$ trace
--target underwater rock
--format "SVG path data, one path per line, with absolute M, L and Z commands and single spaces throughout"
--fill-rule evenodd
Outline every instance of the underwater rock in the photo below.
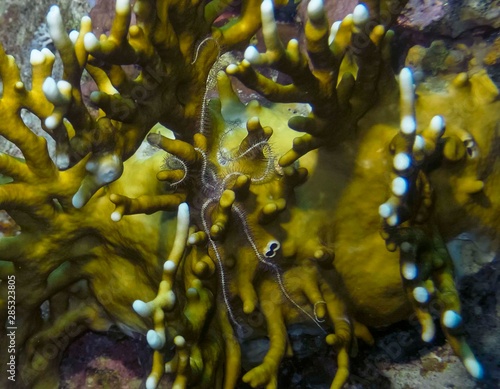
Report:
M 399 23 L 406 28 L 437 34 L 454 38 L 464 34 L 473 32 L 475 30 L 484 31 L 496 29 L 500 28 L 500 5 L 498 0 L 486 0 L 482 1 L 474 0 L 453 1 L 433 0 L 409 0 L 402 14 L 399 19 Z

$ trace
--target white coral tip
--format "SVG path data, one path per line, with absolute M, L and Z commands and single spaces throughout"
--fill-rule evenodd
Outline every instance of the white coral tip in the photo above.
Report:
M 71 96 L 72 87 L 70 83 L 64 80 L 61 80 L 57 82 L 57 87 L 62 97 L 68 101 L 70 100 Z
M 448 328 L 449 328 L 453 329 L 459 327 L 462 322 L 462 317 L 456 312 L 452 310 L 448 310 L 444 312 L 443 317 L 443 324 Z
M 325 16 L 325 8 L 323 2 L 323 0 L 311 0 L 307 6 L 307 14 L 312 21 L 318 21 L 324 18 Z
M 41 51 L 41 52 L 44 56 L 46 60 L 52 60 L 52 62 L 55 58 L 55 56 L 53 52 L 47 48 L 43 48 Z
M 400 84 L 409 85 L 413 86 L 413 77 L 411 69 L 407 67 L 405 67 L 401 69 L 399 76 L 399 82 Z
M 190 245 L 195 245 L 198 241 L 197 235 L 196 234 L 192 234 L 188 237 L 187 244 Z
M 317 21 L 318 21 L 324 18 L 324 5 L 322 0 L 311 0 L 308 5 L 307 8 L 307 13 L 312 22 Z
M 443 117 L 439 115 L 435 115 L 431 120 L 429 128 L 432 130 L 439 136 L 443 133 L 445 125 L 445 122 Z
M 73 44 L 75 44 L 78 38 L 79 34 L 79 32 L 75 30 L 73 30 L 69 33 L 69 37 Z
M 402 269 L 402 274 L 405 279 L 410 281 L 415 279 L 417 277 L 418 271 L 416 264 L 412 262 L 407 262 L 403 264 Z
M 421 303 L 425 303 L 427 302 L 429 298 L 429 294 L 427 290 L 423 287 L 417 287 L 413 289 L 413 296 L 417 302 Z
M 166 260 L 163 267 L 164 271 L 171 273 L 172 272 L 176 269 L 176 264 L 175 262 L 171 260 Z
M 229 64 L 226 69 L 226 72 L 229 74 L 235 74 L 237 72 L 238 68 L 239 67 L 235 64 Z
M 84 45 L 85 49 L 89 52 L 91 52 L 95 51 L 99 49 L 100 45 L 99 41 L 93 33 L 90 32 L 84 35 Z
M 56 24 L 61 20 L 61 16 L 59 7 L 56 5 L 52 5 L 49 10 L 48 14 L 47 15 L 47 23 L 50 25 L 54 25 Z
M 84 195 L 83 190 L 81 187 L 73 197 L 72 200 L 72 205 L 76 208 L 78 209 L 84 206 L 86 202 L 86 198 Z
M 152 310 L 149 304 L 141 300 L 135 300 L 132 305 L 133 308 L 136 313 L 143 317 L 148 317 L 152 314 Z
M 396 170 L 401 171 L 405 170 L 409 168 L 411 164 L 411 159 L 409 155 L 405 153 L 400 153 L 396 154 L 393 160 L 393 165 Z
M 184 347 L 186 345 L 186 341 L 184 337 L 180 335 L 179 335 L 174 338 L 174 344 L 178 347 Z
M 95 172 L 95 176 L 96 182 L 100 185 L 107 184 L 117 179 L 121 174 L 122 168 L 120 159 L 117 155 L 111 154 L 102 158 L 97 165 Z M 88 165 L 87 163 L 87 170 L 89 170 Z
M 401 98 L 402 101 L 405 102 L 405 105 L 411 105 L 407 108 L 412 108 L 414 99 L 414 84 L 412 71 L 408 68 L 403 68 L 399 75 L 399 82 Z
M 41 51 L 35 49 L 31 51 L 30 58 L 30 62 L 32 66 L 40 65 L 41 64 L 45 61 L 45 57 Z
M 425 146 L 425 140 L 421 135 L 417 135 L 415 138 L 413 148 L 415 150 L 423 150 Z
M 165 344 L 165 334 L 158 331 L 153 330 L 149 330 L 147 334 L 147 341 L 150 347 L 154 349 L 154 350 L 158 350 L 162 348 Z
M 384 203 L 380 205 L 378 210 L 381 217 L 386 219 L 392 215 L 394 211 L 394 209 L 392 205 L 388 203 Z
M 42 86 L 42 90 L 49 101 L 54 103 L 54 102 L 58 100 L 59 96 L 59 90 L 58 90 L 56 81 L 51 77 L 47 77 L 44 81 Z
M 252 116 L 254 117 L 250 117 L 247 122 L 247 125 L 254 126 L 256 126 L 255 127 L 260 125 L 260 121 L 258 116 Z
M 117 0 L 116 3 L 116 8 L 115 6 L 116 13 L 123 14 L 129 12 L 130 12 L 130 1 L 128 0 Z
M 56 129 L 60 123 L 60 122 L 56 116 L 52 115 L 51 115 L 47 117 L 44 122 L 45 126 L 47 129 L 52 131 Z
M 60 12 L 59 7 L 55 6 L 52 6 L 46 18 L 49 31 L 49 33 L 54 42 L 59 42 L 65 39 L 66 31 L 62 19 Z
M 329 45 L 334 42 L 336 36 L 338 31 L 341 24 L 341 21 L 337 21 L 333 23 L 331 27 L 329 36 L 328 41 L 328 43 Z
M 423 333 L 422 332 L 421 339 L 425 342 L 430 342 L 434 339 L 436 330 L 435 327 L 435 326 L 431 319 Z
M 407 192 L 408 188 L 408 185 L 407 180 L 401 177 L 396 177 L 392 182 L 392 192 L 397 196 L 402 196 Z
M 393 214 L 388 217 L 387 220 L 387 224 L 390 226 L 396 226 L 399 222 L 399 218 L 397 214 Z
M 355 25 L 360 25 L 366 23 L 369 19 L 369 12 L 366 6 L 362 4 L 360 4 L 355 7 L 352 16 L 353 14 L 353 21 Z
M 70 163 L 70 159 L 68 154 L 67 153 L 63 153 L 61 154 L 57 154 L 56 159 L 56 163 L 58 167 L 60 170 L 64 170 L 68 168 Z
M 416 130 L 416 123 L 414 117 L 410 115 L 407 115 L 402 118 L 400 125 L 401 130 L 404 134 L 408 135 L 413 134 Z
M 471 376 L 477 379 L 479 379 L 483 378 L 484 374 L 484 372 L 483 368 L 479 362 L 473 357 L 469 357 L 464 360 L 464 365 Z
M 261 6 L 261 13 L 264 15 L 271 15 L 273 18 L 274 16 L 274 9 L 273 2 L 270 0 L 263 0 Z
M 298 48 L 299 46 L 299 42 L 297 38 L 291 38 L 288 43 L 288 47 Z
M 119 211 L 116 211 L 112 212 L 111 216 L 111 220 L 115 222 L 117 222 L 121 220 L 122 219 L 122 215 Z
M 189 228 L 190 214 L 189 206 L 186 202 L 182 202 L 178 207 L 177 217 L 178 219 L 177 223 L 182 225 L 185 229 Z
M 145 386 L 146 386 L 146 389 L 156 389 L 158 382 L 158 380 L 156 376 L 152 375 L 147 378 Z
M 245 50 L 244 57 L 245 59 L 252 64 L 254 64 L 258 62 L 260 55 L 258 51 L 255 46 L 250 46 Z

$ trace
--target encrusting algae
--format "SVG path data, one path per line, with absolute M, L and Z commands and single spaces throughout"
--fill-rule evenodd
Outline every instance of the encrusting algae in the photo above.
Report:
M 498 90 L 484 71 L 441 76 L 442 89 L 436 92 L 424 82 L 415 89 L 412 72 L 406 67 L 395 77 L 389 64 L 390 25 L 406 1 L 366 1 L 330 27 L 321 0 L 309 2 L 304 47 L 295 39 L 283 43 L 277 31 L 273 1 L 244 0 L 238 17 L 221 26 L 213 23 L 229 3 L 225 0 L 206 2 L 173 0 L 118 0 L 110 36 L 94 37 L 90 17 L 82 18 L 80 30 L 67 34 L 57 6 L 52 6 L 47 17 L 50 34 L 65 66 L 62 80 L 51 78 L 55 55 L 47 49 L 31 53 L 32 87 L 28 90 L 12 57 L 0 51 L 0 77 L 4 88 L 0 102 L 0 134 L 20 148 L 24 161 L 0 154 L 0 173 L 13 180 L 0 186 L 0 207 L 8 212 L 22 232 L 0 239 L 0 316 L 7 329 L 12 316 L 8 280 L 15 275 L 16 387 L 49 388 L 58 386 L 58 366 L 66 346 L 86 329 L 104 331 L 115 325 L 125 333 L 142 332 L 155 353 L 146 388 L 155 388 L 165 373 L 173 376 L 175 388 L 234 388 L 241 377 L 240 340 L 251 327 L 246 317 L 254 311 L 263 314 L 270 347 L 261 363 L 241 376 L 252 387 L 276 388 L 280 362 L 292 352 L 286 328 L 295 323 L 309 323 L 323 330 L 325 341 L 337 352 L 337 371 L 330 388 L 341 388 L 349 378 L 349 356 L 358 339 L 373 345 L 369 328 L 387 326 L 415 314 L 422 328 L 422 340 L 432 342 L 436 330 L 430 307 L 438 307 L 441 327 L 450 345 L 473 377 L 481 380 L 485 373 L 465 340 L 459 297 L 454 282 L 454 265 L 444 244 L 462 231 L 472 231 L 489 238 L 498 247 L 500 213 L 499 108 Z M 247 44 L 262 24 L 266 52 L 249 45 L 242 61 L 225 66 L 222 55 L 240 43 Z M 23 108 L 35 114 L 57 145 L 55 160 L 49 156 L 45 139 L 32 133 L 19 116 Z M 268 108 L 255 101 L 243 104 L 231 85 L 233 76 L 275 104 Z M 90 99 L 100 110 L 96 118 L 84 104 L 80 84 L 84 70 L 90 74 L 98 87 Z M 290 83 L 282 86 L 258 71 L 270 67 L 288 76 Z M 308 115 L 291 116 L 285 103 L 306 103 L 310 107 Z M 123 69 L 132 63 L 141 70 L 135 79 Z M 7 351 L 9 339 L 1 337 L 0 348 Z M 216 85 L 218 97 L 209 99 L 209 90 Z M 144 137 L 156 151 L 145 152 Z M 1 387 L 13 384 L 2 374 Z M 11 356 L 1 353 L 4 366 Z M 172 347 L 176 354 L 166 360 Z

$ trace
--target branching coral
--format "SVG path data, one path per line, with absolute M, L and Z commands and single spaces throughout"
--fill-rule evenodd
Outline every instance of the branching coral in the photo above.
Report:
M 243 2 L 240 17 L 219 28 L 213 24 L 227 2 L 135 1 L 136 24 L 132 25 L 130 2 L 119 0 L 110 36 L 94 37 L 89 17 L 82 20 L 80 31 L 67 34 L 56 6 L 49 11 L 48 26 L 65 68 L 64 79 L 56 82 L 50 75 L 55 56 L 47 49 L 32 52 L 33 81 L 31 91 L 25 87 L 12 57 L 0 52 L 0 75 L 3 86 L 0 132 L 20 148 L 25 162 L 1 154 L 0 172 L 14 180 L 0 187 L 0 204 L 20 226 L 20 235 L 0 239 L 2 323 L 7 321 L 7 276 L 16 276 L 16 353 L 21 386 L 42 388 L 52 384 L 61 354 L 71 339 L 87 329 L 104 330 L 115 324 L 124 331 L 146 333 L 149 346 L 154 349 L 153 366 L 145 386 L 155 388 L 165 373 L 174 375 L 174 387 L 233 388 L 240 378 L 240 341 L 254 331 L 266 330 L 270 346 L 261 363 L 243 374 L 242 380 L 254 387 L 276 388 L 280 362 L 292 352 L 286 329 L 292 323 L 305 322 L 318 327 L 337 354 L 337 372 L 330 387 L 341 388 L 349 376 L 349 355 L 358 340 L 374 343 L 368 327 L 386 326 L 415 314 L 422 326 L 422 339 L 431 342 L 435 331 L 429 305 L 437 302 L 444 334 L 471 374 L 479 379 L 484 373 L 464 340 L 459 300 L 453 279 L 453 264 L 443 244 L 462 228 L 478 227 L 497 239 L 498 223 L 497 169 L 486 167 L 486 161 L 496 163 L 498 92 L 484 74 L 458 76 L 443 95 L 419 89 L 417 102 L 410 70 L 402 69 L 398 86 L 388 64 L 388 24 L 394 19 L 378 1 L 356 6 L 353 14 L 329 27 L 321 0 L 310 1 L 305 29 L 305 52 L 294 38 L 285 46 L 278 35 L 272 0 Z M 277 104 L 270 109 L 254 101 L 243 105 L 234 91 L 228 73 L 275 103 L 309 103 L 309 116 L 291 116 Z M 238 42 L 248 42 L 259 26 L 261 8 L 265 54 L 250 45 L 241 62 L 221 70 L 220 56 Z M 51 160 L 44 139 L 34 135 L 18 116 L 26 108 L 40 118 L 44 130 L 57 141 L 56 163 Z M 98 87 L 90 99 L 100 110 L 95 119 L 83 102 L 79 79 L 86 68 Z M 492 118 L 470 138 L 460 134 L 467 122 L 482 114 Z M 272 67 L 289 76 L 291 83 L 285 86 L 263 76 L 257 66 Z M 457 101 L 473 96 L 471 109 L 457 115 Z M 133 79 L 124 65 L 138 65 L 140 73 Z M 216 83 L 219 98 L 208 101 L 208 90 Z M 138 150 L 145 136 L 155 152 Z M 173 131 L 149 131 L 157 122 Z M 257 314 L 263 319 L 253 327 L 249 316 Z M 458 218 L 457 209 L 465 209 L 473 216 Z M 489 199 L 490 211 L 477 199 Z M 295 131 L 306 133 L 294 140 Z
M 460 326 L 461 322 L 459 300 L 453 281 L 451 260 L 446 251 L 442 235 L 451 236 L 446 228 L 436 220 L 447 220 L 441 209 L 432 207 L 432 187 L 426 172 L 433 171 L 437 163 L 451 163 L 464 159 L 465 146 L 457 141 L 453 133 L 440 141 L 445 126 L 442 117 L 435 116 L 426 130 L 415 133 L 417 124 L 414 112 L 412 79 L 408 70 L 404 70 L 400 75 L 401 97 L 401 132 L 393 138 L 387 130 L 380 127 L 366 129 L 366 122 L 361 121 L 357 136 L 361 138 L 362 143 L 356 155 L 356 164 L 351 182 L 346 185 L 329 229 L 330 240 L 336 256 L 334 265 L 349 293 L 349 306 L 356 311 L 356 317 L 366 324 L 377 325 L 386 324 L 404 312 L 405 303 L 390 292 L 399 288 L 393 265 L 389 265 L 390 254 L 380 254 L 380 243 L 366 238 L 375 235 L 376 229 L 372 227 L 376 221 L 373 211 L 366 209 L 365 215 L 359 214 L 360 202 L 371 203 L 369 199 L 360 199 L 363 195 L 390 177 L 392 197 L 380 207 L 380 215 L 386 219 L 382 234 L 390 251 L 399 246 L 403 287 L 409 291 L 408 300 L 413 301 L 416 314 L 423 327 L 423 340 L 430 341 L 434 336 L 434 323 L 428 311 L 431 293 L 436 295 L 432 301 L 440 306 L 443 328 L 451 344 L 473 376 L 481 377 L 483 372 L 461 334 Z M 230 66 L 227 70 L 272 100 L 282 101 L 293 95 L 300 84 L 294 77 L 311 72 L 314 77 L 306 100 L 312 105 L 311 119 L 293 118 L 288 122 L 290 127 L 308 132 L 308 136 L 294 140 L 290 161 L 284 157 L 279 163 L 286 165 L 311 148 L 317 147 L 314 143 L 318 126 L 313 124 L 320 118 L 324 103 L 336 117 L 344 119 L 335 99 L 326 98 L 314 90 L 314 82 L 321 79 L 324 64 L 315 62 L 314 44 L 308 34 L 313 35 L 314 22 L 325 25 L 324 15 L 316 2 L 310 2 L 308 8 L 309 16 L 313 21 L 306 25 L 306 42 L 311 63 L 297 72 L 291 67 L 295 42 L 291 41 L 285 51 L 273 27 L 272 13 L 264 2 L 262 7 L 264 34 L 268 51 L 260 55 L 251 47 L 245 54 L 245 60 L 238 66 Z M 293 85 L 279 85 L 259 75 L 250 67 L 250 63 L 271 65 L 291 76 Z M 366 76 L 361 65 L 354 76 L 349 72 L 340 77 L 338 70 L 343 59 L 341 54 L 328 73 L 340 94 L 345 79 L 355 79 L 362 87 Z M 320 143 L 327 150 L 320 150 L 320 154 L 332 153 L 329 146 L 336 150 L 333 141 L 345 146 L 345 136 L 341 129 L 331 128 L 330 142 L 324 140 Z M 375 166 L 370 154 L 385 144 L 395 157 Z M 365 9 L 359 6 L 354 12 L 355 28 L 362 28 L 362 23 L 368 19 Z M 465 189 L 471 194 L 483 191 L 484 182 L 472 179 Z M 335 38 L 323 47 L 323 58 L 333 54 L 337 48 Z M 360 241 L 364 242 L 354 255 L 358 258 L 368 254 L 368 263 L 362 262 L 357 267 L 352 248 Z M 344 104 L 356 111 L 357 95 L 347 93 Z M 382 26 L 376 26 L 369 34 L 373 43 L 379 42 L 382 31 Z M 379 275 L 382 285 L 373 276 L 373 269 L 386 269 Z M 372 65 L 369 75 L 375 74 L 382 57 Z M 491 130 L 484 128 L 482 136 L 492 137 Z M 489 187 L 494 188 L 496 180 L 492 177 L 489 181 Z M 493 97 L 498 95 L 495 89 L 488 85 Z M 327 31 L 323 30 L 321 36 L 326 44 Z M 374 94 L 376 86 L 372 79 L 372 89 L 367 92 Z M 339 34 L 342 27 L 338 28 L 334 25 L 333 32 Z M 364 113 L 362 109 L 360 116 L 354 115 L 354 124 Z M 392 174 L 386 168 L 392 165 L 394 170 Z M 356 61 L 363 66 L 363 56 Z M 489 198 L 496 204 L 496 194 Z M 320 104 L 314 100 L 319 95 Z M 490 104 L 494 99 L 486 97 Z M 331 91 L 329 96 L 337 97 Z M 384 77 L 376 79 L 379 83 Z M 356 91 L 355 85 L 350 89 Z
M 1 155 L 1 173 L 15 180 L 1 187 L 0 204 L 21 228 L 21 234 L 1 240 L 2 276 L 15 275 L 17 288 L 16 322 L 19 326 L 16 342 L 22 383 L 27 386 L 48 385 L 49 365 L 56 368 L 61 354 L 70 339 L 87 328 L 102 330 L 114 323 L 125 330 L 144 331 L 147 324 L 134 314 L 127 320 L 132 302 L 138 298 L 151 299 L 155 293 L 148 285 L 155 286 L 161 276 L 159 261 L 167 252 L 172 236 L 164 235 L 170 221 L 167 215 L 157 214 L 148 218 L 134 217 L 117 225 L 104 215 L 111 215 L 113 206 L 109 199 L 110 191 L 135 197 L 164 193 L 163 185 L 148 177 L 156 174 L 162 157 L 158 155 L 146 161 L 135 158 L 125 163 L 130 167 L 117 182 L 100 189 L 122 175 L 122 161 L 133 154 L 152 125 L 159 121 L 170 124 L 187 138 L 196 126 L 198 112 L 203 103 L 196 93 L 180 96 L 186 89 L 204 90 L 209 71 L 218 54 L 208 44 L 198 49 L 198 58 L 193 62 L 199 41 L 210 33 L 219 44 L 228 47 L 238 42 L 248 40 L 259 26 L 259 20 L 251 17 L 254 2 L 244 3 L 241 16 L 227 27 L 210 27 L 225 4 L 217 2 L 208 4 L 184 3 L 179 7 L 163 2 L 135 2 L 138 25 L 130 27 L 130 40 L 126 39 L 130 14 L 129 2 L 117 2 L 117 14 L 110 37 L 97 42 L 92 38 L 90 18 L 83 18 L 80 32 L 66 33 L 57 7 L 52 8 L 48 16 L 48 25 L 56 47 L 60 52 L 65 71 L 64 80 L 56 81 L 50 77 L 54 55 L 46 49 L 32 52 L 33 83 L 31 91 L 25 88 L 13 58 L 2 52 L 0 74 L 3 86 L 1 106 L 3 120 L 1 134 L 21 148 L 25 164 L 5 154 Z M 20 109 L 28 109 L 41 119 L 43 129 L 57 141 L 57 166 L 49 157 L 45 140 L 33 134 L 19 118 Z M 80 80 L 84 67 L 93 76 L 99 89 L 91 99 L 104 110 L 95 121 L 84 105 L 80 90 Z M 175 193 L 165 202 L 158 196 L 159 204 L 149 204 L 148 213 L 167 208 L 174 210 L 186 196 Z M 125 62 L 142 66 L 142 71 L 134 81 L 119 66 Z M 2 282 L 2 323 L 7 319 L 7 284 Z M 139 291 L 130 299 L 131 285 L 136 285 Z M 42 314 L 44 302 L 50 303 L 50 312 Z M 134 171 L 141 171 L 142 177 L 130 178 Z M 198 14 L 195 24 L 185 23 Z M 110 57 L 116 58 L 113 63 L 105 64 Z M 138 237 L 136 229 L 146 234 Z M 58 338 L 66 339 L 58 345 Z
M 361 6 L 357 7 L 353 14 L 332 26 L 331 33 L 321 1 L 310 1 L 308 8 L 309 17 L 305 27 L 307 55 L 299 50 L 298 41 L 294 39 L 290 40 L 286 49 L 279 38 L 274 20 L 272 2 L 264 1 L 262 6 L 263 30 L 267 51 L 263 54 L 259 54 L 254 46 L 250 46 L 245 53 L 245 60 L 238 66 L 230 66 L 227 71 L 274 102 L 302 102 L 312 104 L 312 113 L 309 118 L 295 117 L 288 123 L 291 128 L 307 134 L 294 140 L 293 149 L 282 157 L 280 165 L 287 166 L 309 151 L 322 145 L 341 141 L 352 135 L 357 123 L 372 103 L 369 97 L 375 93 L 381 67 L 382 58 L 380 48 L 386 32 L 382 24 L 370 29 L 368 8 Z M 291 76 L 292 84 L 280 85 L 273 82 L 254 71 L 250 64 L 271 66 Z M 346 71 L 346 67 L 357 67 L 359 76 L 355 79 L 352 72 Z M 344 61 L 347 49 L 352 53 L 351 61 Z
M 461 358 L 471 375 L 478 378 L 483 377 L 483 369 L 474 356 L 461 331 L 462 321 L 460 313 L 460 302 L 453 278 L 453 263 L 448 253 L 440 231 L 430 213 L 432 202 L 431 185 L 425 172 L 436 157 L 437 148 L 441 142 L 445 124 L 442 116 L 434 116 L 425 131 L 418 130 L 414 112 L 412 73 L 406 68 L 400 72 L 401 118 L 400 133 L 395 136 L 391 143 L 391 151 L 394 156 L 393 164 L 396 175 L 391 184 L 391 198 L 379 207 L 379 213 L 384 219 L 383 236 L 390 251 L 399 248 L 401 273 L 404 287 L 413 306 L 416 315 L 422 327 L 422 340 L 431 341 L 435 335 L 434 321 L 430 313 L 431 303 L 437 301 L 443 330 L 453 349 Z M 442 152 L 445 159 L 455 160 L 456 156 L 448 151 L 447 143 L 453 142 L 453 138 L 445 138 Z M 435 293 L 435 300 L 430 298 Z
M 73 199 L 74 205 L 79 208 L 94 194 L 97 189 L 119 177 L 121 173 L 121 162 L 131 156 L 152 126 L 158 122 L 175 130 L 185 138 L 189 138 L 195 131 L 198 115 L 203 103 L 198 97 L 200 91 L 204 90 L 211 66 L 216 61 L 219 50 L 213 48 L 222 46 L 229 48 L 234 44 L 248 40 L 259 27 L 259 20 L 252 17 L 257 5 L 256 1 L 244 2 L 239 19 L 229 25 L 218 28 L 212 24 L 227 3 L 216 1 L 205 5 L 199 2 L 164 2 L 136 1 L 133 7 L 137 24 L 130 26 L 131 12 L 129 0 L 117 1 L 116 14 L 109 37 L 103 36 L 99 41 L 90 31 L 90 20 L 85 19 L 79 34 L 73 34 L 75 55 L 71 53 L 73 44 L 65 32 L 57 10 L 52 11 L 47 17 L 56 48 L 64 54 L 65 76 L 73 88 L 73 96 L 61 105 L 73 108 L 66 114 L 76 132 L 70 143 L 70 159 L 82 157 L 92 150 L 93 156 L 87 166 L 89 175 Z M 100 89 L 91 96 L 92 101 L 105 112 L 106 116 L 92 122 L 81 103 L 79 88 L 80 74 L 87 62 L 87 51 L 91 56 L 86 67 Z M 133 80 L 120 65 L 137 65 L 141 67 L 139 75 Z M 51 115 L 50 127 L 61 126 L 60 115 Z M 208 42 L 201 46 L 200 41 Z M 213 39 L 206 40 L 207 35 Z

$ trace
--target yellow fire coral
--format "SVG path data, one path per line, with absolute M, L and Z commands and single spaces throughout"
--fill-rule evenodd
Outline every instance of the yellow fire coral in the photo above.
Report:
M 430 342 L 436 334 L 429 304 L 438 302 L 441 325 L 446 337 L 473 377 L 482 378 L 483 370 L 464 339 L 458 294 L 453 279 L 453 265 L 444 243 L 460 231 L 475 229 L 497 240 L 500 202 L 497 191 L 498 91 L 484 73 L 457 76 L 443 93 L 414 87 L 410 70 L 402 69 L 397 84 L 388 64 L 390 34 L 381 22 L 386 11 L 376 0 L 359 6 L 341 22 L 329 26 L 321 0 L 310 1 L 305 29 L 305 52 L 294 39 L 285 46 L 278 35 L 272 1 L 244 0 L 240 16 L 219 28 L 213 23 L 228 2 L 137 0 L 133 8 L 138 23 L 130 27 L 131 7 L 127 0 L 118 0 L 111 35 L 95 38 L 89 18 L 84 18 L 79 32 L 66 34 L 57 6 L 50 9 L 47 22 L 64 65 L 64 77 L 57 82 L 50 75 L 55 56 L 47 49 L 32 52 L 33 81 L 31 91 L 24 86 L 13 58 L 0 52 L 0 75 L 3 86 L 0 133 L 22 149 L 24 163 L 4 154 L 0 155 L 0 172 L 14 180 L 0 186 L 0 204 L 22 229 L 18 235 L 0 239 L 1 319 L 16 329 L 16 384 L 21 387 L 57 387 L 57 369 L 63 350 L 74 337 L 87 329 L 104 330 L 115 324 L 125 332 L 143 332 L 154 352 L 153 365 L 145 387 L 154 389 L 166 372 L 174 376 L 174 387 L 234 388 L 242 374 L 240 342 L 250 331 L 266 329 L 270 345 L 261 363 L 243 374 L 241 379 L 253 387 L 276 388 L 280 361 L 292 352 L 286 327 L 303 321 L 319 328 L 337 353 L 337 371 L 331 387 L 340 389 L 349 377 L 349 354 L 358 340 L 374 343 L 368 327 L 386 326 L 415 313 L 422 327 L 422 339 Z M 310 114 L 290 117 L 287 105 L 262 106 L 257 102 L 241 103 L 228 78 L 232 75 L 270 100 L 281 103 L 309 103 Z M 235 44 L 248 41 L 260 25 L 260 9 L 266 53 L 249 46 L 241 62 L 224 67 L 221 55 Z M 56 162 L 49 157 L 44 139 L 33 134 L 18 116 L 23 107 L 33 112 L 57 143 Z M 90 98 L 101 110 L 95 119 L 84 104 L 79 83 L 84 68 L 93 76 L 98 89 Z M 283 86 L 259 73 L 257 66 L 270 66 L 289 76 L 291 83 Z M 7 282 L 15 276 L 15 312 L 10 310 Z M 132 79 L 122 65 L 137 64 L 140 74 Z M 248 316 L 257 313 L 263 318 L 254 329 Z M 218 98 L 209 100 L 209 91 L 217 83 Z M 158 122 L 173 132 L 158 129 L 150 130 Z M 7 349 L 7 339 L 1 338 L 0 347 Z M 294 140 L 296 130 L 305 133 Z

